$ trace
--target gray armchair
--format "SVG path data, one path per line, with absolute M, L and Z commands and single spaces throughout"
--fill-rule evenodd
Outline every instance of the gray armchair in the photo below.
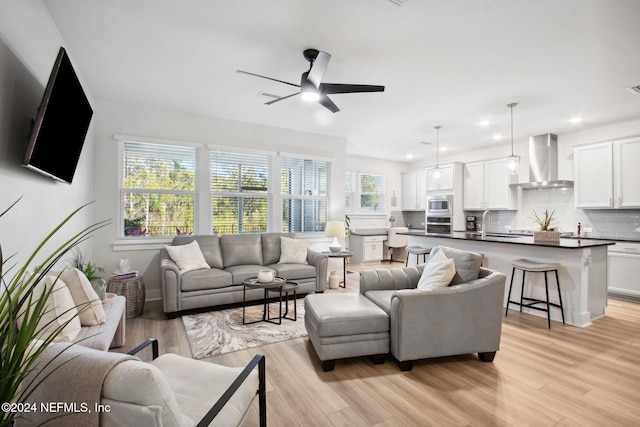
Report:
M 449 258 L 453 258 L 457 273 L 450 286 L 426 290 L 416 288 L 425 265 L 392 269 L 364 271 L 360 272 L 360 292 L 387 312 L 390 320 L 390 352 L 398 361 L 402 370 L 411 370 L 414 360 L 471 353 L 478 353 L 478 357 L 485 362 L 492 362 L 500 344 L 503 301 L 506 277 L 503 273 L 480 267 L 481 255 L 444 247 L 437 247 L 432 250 L 429 259 L 440 249 Z

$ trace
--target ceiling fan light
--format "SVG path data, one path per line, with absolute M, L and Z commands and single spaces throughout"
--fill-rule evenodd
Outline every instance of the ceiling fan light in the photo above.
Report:
M 320 95 L 317 92 L 309 90 L 307 91 L 302 91 L 301 93 L 301 97 L 304 101 L 311 102 L 316 102 L 320 99 Z

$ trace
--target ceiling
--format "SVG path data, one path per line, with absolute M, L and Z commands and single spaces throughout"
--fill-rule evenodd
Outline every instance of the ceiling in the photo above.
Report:
M 510 112 L 506 105 L 515 101 L 513 130 L 516 143 L 546 132 L 562 133 L 640 118 L 640 94 L 633 94 L 625 88 L 640 85 L 640 0 L 391 0 L 243 0 L 193 0 L 182 2 L 171 0 L 102 0 L 79 2 L 75 0 L 44 0 L 71 56 L 94 97 L 176 110 L 189 113 L 344 137 L 348 139 L 347 154 L 401 161 L 415 161 L 434 157 L 436 147 L 419 143 L 436 141 L 435 125 L 442 125 L 438 144 L 450 154 L 502 144 L 510 151 Z M 343 94 L 330 96 L 342 111 L 333 114 L 316 103 L 307 103 L 297 96 L 266 107 L 262 92 L 283 96 L 297 89 L 280 83 L 236 73 L 240 69 L 297 84 L 309 65 L 301 53 L 310 47 L 332 54 L 324 82 L 386 85 L 384 93 Z M 583 117 L 581 124 L 570 123 L 571 117 Z M 492 139 L 495 134 L 505 135 L 500 143 Z M 482 128 L 478 122 L 491 119 L 491 124 Z

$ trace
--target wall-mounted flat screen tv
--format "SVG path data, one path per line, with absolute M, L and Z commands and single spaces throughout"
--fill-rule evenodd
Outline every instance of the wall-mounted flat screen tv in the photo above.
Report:
M 27 151 L 22 165 L 52 178 L 68 183 L 72 182 L 93 113 L 85 93 L 73 68 L 65 49 L 61 47 L 55 62 L 38 111 L 30 137 Z

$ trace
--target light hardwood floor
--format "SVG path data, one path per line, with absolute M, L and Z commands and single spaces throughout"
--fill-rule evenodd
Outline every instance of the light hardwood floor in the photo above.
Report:
M 244 366 L 256 352 L 265 354 L 267 365 L 267 400 L 268 422 L 271 426 L 589 426 L 640 426 L 640 304 L 610 299 L 606 316 L 584 329 L 553 322 L 549 331 L 545 319 L 511 310 L 503 322 L 501 348 L 492 364 L 480 362 L 475 354 L 416 361 L 411 372 L 401 372 L 391 356 L 383 365 L 375 365 L 366 357 L 337 361 L 334 371 L 325 373 L 307 337 L 213 357 L 205 360 L 232 366 Z M 170 352 L 192 357 L 181 318 L 166 320 L 159 301 L 147 302 L 142 316 L 127 320 L 127 344 L 119 351 L 127 351 L 148 337 L 159 338 L 161 353 Z M 346 288 L 330 292 L 356 292 L 358 274 L 349 274 Z M 245 425 L 258 425 L 257 402 Z M 366 268 L 389 267 L 385 264 Z

